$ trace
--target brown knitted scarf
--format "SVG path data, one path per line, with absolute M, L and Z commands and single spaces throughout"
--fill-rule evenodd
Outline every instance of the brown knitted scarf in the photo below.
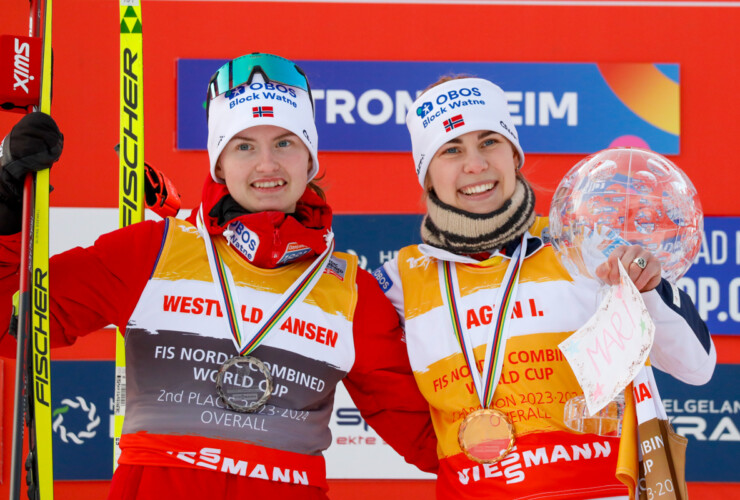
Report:
M 470 254 L 499 249 L 506 243 L 521 236 L 533 224 L 535 217 L 534 209 L 535 199 L 534 193 L 528 183 L 518 178 L 514 193 L 498 210 L 485 214 L 479 214 L 467 212 L 446 204 L 439 199 L 432 189 L 427 195 L 427 214 L 423 220 L 421 230 L 422 240 L 428 244 L 458 254 Z

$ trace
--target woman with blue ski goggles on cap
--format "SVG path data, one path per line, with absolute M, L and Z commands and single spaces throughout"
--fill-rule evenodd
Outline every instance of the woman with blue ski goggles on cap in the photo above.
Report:
M 364 418 L 408 461 L 427 471 L 437 470 L 436 443 L 426 403 L 417 390 L 405 353 L 397 315 L 371 276 L 357 266 L 357 257 L 334 251 L 331 209 L 312 180 L 318 171 L 317 138 L 311 92 L 305 74 L 291 61 L 269 54 L 250 54 L 231 61 L 218 70 L 208 86 L 208 150 L 210 166 L 200 205 L 187 220 L 148 221 L 105 234 L 91 248 L 77 248 L 56 256 L 50 262 L 51 333 L 55 347 L 72 344 L 76 338 L 114 323 L 125 333 L 127 368 L 126 414 L 120 446 L 121 453 L 108 498 L 160 500 L 164 498 L 207 499 L 245 495 L 256 498 L 303 499 L 328 497 L 323 452 L 331 442 L 329 424 L 336 385 L 343 380 Z M 3 149 L 2 197 L 0 209 L 19 203 L 16 182 L 29 170 L 49 168 L 57 156 L 35 154 L 34 148 L 14 149 L 15 144 L 33 144 L 40 152 L 49 149 L 34 127 L 38 120 L 51 121 L 46 115 L 33 115 L 20 121 L 10 133 L 10 147 Z M 16 284 L 20 238 L 11 216 L 0 224 L 0 266 L 3 279 L 0 324 L 7 325 L 14 279 Z M 5 331 L 0 346 L 12 352 L 14 341 Z M 55 126 L 43 134 L 61 137 Z
M 616 423 L 603 435 L 575 432 L 564 423 L 564 403 L 583 391 L 557 345 L 588 321 L 596 309 L 597 282 L 576 284 L 560 264 L 551 246 L 541 237 L 549 222 L 534 213 L 534 191 L 521 173 L 525 158 L 503 90 L 488 80 L 466 77 L 440 80 L 419 96 L 406 117 L 418 180 L 426 195 L 427 212 L 421 227 L 422 244 L 401 249 L 396 258 L 374 272 L 404 322 L 408 354 L 419 388 L 427 400 L 439 443 L 438 499 L 626 498 L 627 488 L 616 478 L 617 458 L 623 459 Z M 597 272 L 606 283 L 618 282 L 617 259 L 621 260 L 644 300 L 657 328 L 651 356 L 654 365 L 688 383 L 701 384 L 709 380 L 717 358 L 708 331 L 688 297 L 661 278 L 658 259 L 637 245 L 617 248 Z

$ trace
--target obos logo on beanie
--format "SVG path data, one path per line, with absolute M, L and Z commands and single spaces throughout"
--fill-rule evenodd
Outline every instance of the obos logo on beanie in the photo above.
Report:
M 406 122 L 412 140 L 412 151 L 419 181 L 423 188 L 430 161 L 439 148 L 447 142 L 468 132 L 475 131 L 488 130 L 499 133 L 508 139 L 517 151 L 519 156 L 518 169 L 524 162 L 524 154 L 519 143 L 518 136 L 507 108 L 507 102 L 503 90 L 488 80 L 476 78 L 463 78 L 448 81 L 436 86 L 419 96 L 407 113 Z
M 308 175 L 309 182 L 318 172 L 319 166 L 317 154 L 318 148 L 318 137 L 313 112 L 313 108 L 309 94 L 301 89 L 274 82 L 265 82 L 260 74 L 255 74 L 251 83 L 242 85 L 212 99 L 209 104 L 208 121 L 208 139 L 207 146 L 209 155 L 211 175 L 215 182 L 224 183 L 215 174 L 215 167 L 221 153 L 228 142 L 238 133 L 248 128 L 260 125 L 272 125 L 286 129 L 298 136 L 309 150 L 312 160 L 312 167 Z

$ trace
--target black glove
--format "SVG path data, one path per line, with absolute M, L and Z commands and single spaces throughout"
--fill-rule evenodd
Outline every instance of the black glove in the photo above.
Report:
M 28 173 L 51 168 L 52 164 L 58 160 L 62 152 L 63 146 L 63 136 L 55 122 L 49 115 L 39 112 L 34 112 L 25 116 L 14 126 L 9 134 L 5 137 L 0 146 L 0 200 L 7 205 L 19 205 L 22 201 L 23 180 Z

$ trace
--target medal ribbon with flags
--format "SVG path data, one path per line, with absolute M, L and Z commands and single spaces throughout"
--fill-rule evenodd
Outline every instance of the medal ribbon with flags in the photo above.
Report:
M 482 408 L 490 407 L 497 384 L 501 374 L 510 319 L 518 285 L 521 268 L 526 252 L 526 241 L 527 237 L 526 232 L 520 244 L 512 256 L 501 284 L 497 293 L 497 299 L 493 306 L 498 306 L 496 321 L 492 326 L 488 335 L 486 352 L 482 371 L 483 379 L 476 365 L 472 342 L 467 331 L 463 326 L 460 317 L 460 298 L 459 287 L 455 264 L 445 260 L 439 268 L 440 286 L 443 291 L 443 299 L 446 303 L 450 315 L 454 334 L 459 344 L 468 367 Z
M 239 316 L 241 308 L 232 274 L 228 267 L 220 256 L 213 240 L 208 233 L 203 222 L 201 205 L 197 221 L 199 230 L 204 239 L 210 267 L 214 283 L 218 286 L 234 342 L 241 356 L 245 356 L 252 352 L 273 329 L 293 305 L 302 301 L 316 284 L 326 268 L 334 248 L 334 242 L 333 233 L 329 233 L 327 247 L 301 275 L 282 295 L 267 312 L 262 320 L 250 331 L 244 324 Z

